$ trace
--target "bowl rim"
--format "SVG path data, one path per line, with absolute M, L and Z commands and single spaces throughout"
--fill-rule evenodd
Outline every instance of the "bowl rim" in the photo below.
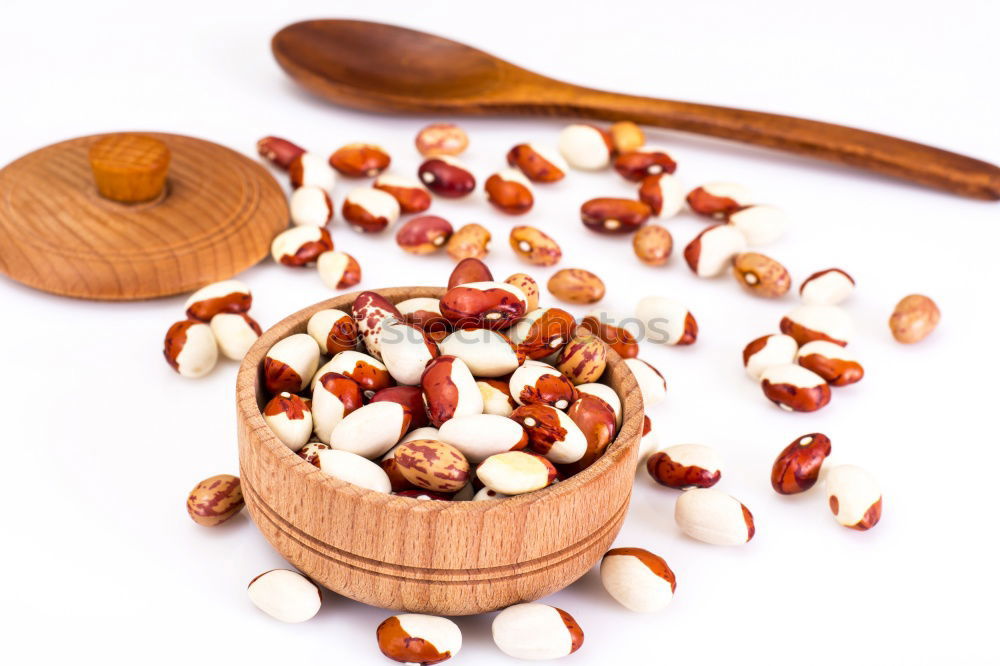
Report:
M 324 473 L 282 443 L 265 423 L 258 402 L 258 383 L 261 364 L 266 353 L 277 341 L 295 333 L 296 328 L 304 328 L 312 315 L 321 310 L 338 309 L 351 315 L 351 306 L 358 295 L 367 291 L 378 293 L 394 304 L 410 298 L 428 297 L 439 298 L 447 291 L 445 287 L 427 286 L 410 286 L 371 289 L 352 292 L 321 301 L 292 313 L 267 329 L 248 351 L 241 362 L 236 381 L 237 417 L 250 433 L 255 433 L 261 446 L 265 447 L 273 454 L 279 465 L 287 465 L 302 484 L 320 484 L 326 491 L 353 494 L 358 501 L 383 504 L 385 508 L 409 511 L 419 509 L 435 512 L 457 513 L 489 511 L 502 505 L 512 507 L 525 502 L 553 501 L 586 485 L 593 479 L 609 471 L 622 456 L 628 456 L 630 446 L 637 446 L 641 437 L 644 412 L 638 385 L 628 365 L 611 347 L 607 346 L 607 373 L 613 368 L 624 372 L 622 392 L 618 392 L 622 403 L 622 423 L 614 440 L 599 459 L 584 470 L 568 478 L 539 490 L 509 497 L 475 501 L 444 501 L 422 500 L 363 488 Z

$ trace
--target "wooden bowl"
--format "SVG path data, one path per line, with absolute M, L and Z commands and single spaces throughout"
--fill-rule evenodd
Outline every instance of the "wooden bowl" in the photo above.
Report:
M 349 312 L 356 294 L 348 294 L 324 301 L 293 314 L 265 332 L 244 358 L 237 379 L 238 438 L 242 488 L 250 515 L 269 542 L 295 567 L 332 591 L 373 606 L 443 615 L 479 614 L 548 595 L 576 581 L 606 552 L 621 527 L 629 502 L 643 420 L 642 403 L 635 380 L 622 359 L 611 351 L 604 380 L 622 396 L 624 422 L 616 439 L 600 459 L 584 471 L 546 489 L 511 498 L 472 502 L 424 501 L 365 490 L 327 475 L 292 452 L 273 435 L 260 414 L 267 397 L 262 389 L 260 365 L 269 347 L 290 334 L 305 332 L 308 319 L 317 311 L 334 307 Z M 442 297 L 444 288 L 413 287 L 377 290 L 392 303 L 415 297 Z

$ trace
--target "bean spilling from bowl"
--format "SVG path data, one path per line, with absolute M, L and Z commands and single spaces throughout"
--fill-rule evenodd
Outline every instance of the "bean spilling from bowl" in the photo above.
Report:
M 476 222 L 456 227 L 440 216 L 426 214 L 436 198 L 463 199 L 479 188 L 496 211 L 512 216 L 530 213 L 540 192 L 576 170 L 612 169 L 635 190 L 635 197 L 595 197 L 579 207 L 583 226 L 602 235 L 630 235 L 636 259 L 651 268 L 667 265 L 675 245 L 671 231 L 649 219 L 669 220 L 686 206 L 709 224 L 682 248 L 683 261 L 699 279 L 730 273 L 750 295 L 779 300 L 792 289 L 791 275 L 782 263 L 754 249 L 778 240 L 790 226 L 786 214 L 736 183 L 710 182 L 687 191 L 675 174 L 677 163 L 667 151 L 645 145 L 645 135 L 633 122 L 619 122 L 607 129 L 588 124 L 569 125 L 559 134 L 556 151 L 535 143 L 517 143 L 506 155 L 507 166 L 479 178 L 459 158 L 469 144 L 469 136 L 455 124 L 437 123 L 420 130 L 415 143 L 423 159 L 414 178 L 390 173 L 390 153 L 374 143 L 347 143 L 325 158 L 278 137 L 264 137 L 257 146 L 262 157 L 289 173 L 291 226 L 273 240 L 273 260 L 292 269 L 315 266 L 324 285 L 343 290 L 361 282 L 361 266 L 353 256 L 337 250 L 327 227 L 337 215 L 330 192 L 339 179 L 375 179 L 349 191 L 338 211 L 355 232 L 377 234 L 394 227 L 401 216 L 414 214 L 393 231 L 399 249 L 413 256 L 445 252 L 458 262 L 444 296 L 391 303 L 376 292 L 362 292 L 348 309 L 315 312 L 305 331 L 280 340 L 265 353 L 261 377 L 266 396 L 261 417 L 280 443 L 323 472 L 358 487 L 417 501 L 495 501 L 544 489 L 592 466 L 612 445 L 622 424 L 622 399 L 603 382 L 609 348 L 624 358 L 648 409 L 666 399 L 667 379 L 638 354 L 640 339 L 673 347 L 695 344 L 700 330 L 692 313 L 669 294 L 642 298 L 632 321 L 598 309 L 580 321 L 560 307 L 539 307 L 539 285 L 522 272 L 499 281 L 482 262 L 490 251 L 491 231 Z M 800 304 L 781 318 L 775 332 L 750 342 L 742 352 L 746 371 L 769 400 L 788 411 L 813 412 L 831 402 L 831 388 L 852 385 L 864 377 L 864 367 L 847 347 L 855 332 L 843 305 L 854 289 L 854 278 L 839 268 L 817 271 L 799 285 Z M 660 435 L 646 415 L 638 460 L 658 486 L 677 490 L 674 521 L 686 536 L 715 545 L 741 545 L 755 537 L 754 518 L 747 506 L 717 487 L 723 479 L 723 460 L 713 448 L 699 444 L 659 445 Z M 186 304 L 188 320 L 172 325 L 163 347 L 168 363 L 183 376 L 200 377 L 212 369 L 219 353 L 240 360 L 262 331 L 249 316 L 250 290 L 229 281 L 201 289 Z M 857 530 L 868 530 L 881 519 L 882 495 L 871 474 L 851 464 L 822 469 L 831 451 L 829 437 L 815 432 L 792 441 L 774 460 L 770 481 L 777 494 L 788 495 L 810 491 L 824 471 L 827 501 L 838 524 Z M 502 610 L 493 621 L 493 639 L 502 652 L 519 659 L 557 659 L 579 650 L 584 634 L 571 614 L 543 603 L 524 603 Z M 608 595 L 634 612 L 662 611 L 673 599 L 677 579 L 665 560 L 646 549 L 622 547 L 606 552 L 599 573 Z M 378 647 L 386 657 L 402 663 L 434 664 L 458 654 L 462 633 L 452 621 L 431 615 L 399 614 L 388 617 L 375 631 Z M 263 611 L 284 622 L 301 622 L 315 615 L 321 599 L 317 586 L 295 571 L 273 569 L 250 582 L 250 598 Z M 238 479 L 224 475 L 203 481 L 191 494 L 187 507 L 195 522 L 217 526 L 243 507 Z M 941 314 L 931 299 L 915 294 L 900 301 L 888 322 L 894 338 L 909 345 L 933 332 Z M 529 264 L 546 267 L 561 263 L 564 251 L 545 228 L 519 224 L 508 231 L 512 253 Z M 586 269 L 569 267 L 554 272 L 545 286 L 564 304 L 594 304 L 606 295 L 602 279 Z

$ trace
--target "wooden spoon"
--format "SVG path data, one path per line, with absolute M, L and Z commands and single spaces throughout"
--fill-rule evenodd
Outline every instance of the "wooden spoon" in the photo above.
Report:
M 874 171 L 969 197 L 1000 200 L 1000 167 L 962 155 L 897 138 L 838 125 L 780 115 L 607 92 L 574 85 L 539 75 L 466 45 L 426 33 L 390 25 L 355 20 L 313 20 L 293 24 L 279 31 L 272 40 L 272 52 L 285 71 L 310 91 L 341 105 L 368 111 L 477 115 L 527 115 L 574 116 L 606 120 L 632 120 L 638 123 L 715 136 L 783 150 Z

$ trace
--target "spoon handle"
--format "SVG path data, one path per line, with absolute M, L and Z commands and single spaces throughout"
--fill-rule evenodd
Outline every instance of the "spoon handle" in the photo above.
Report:
M 560 112 L 604 120 L 632 120 L 638 123 L 707 135 L 773 148 L 877 172 L 968 197 L 987 200 L 1000 200 L 1000 167 L 966 156 L 906 140 L 863 130 L 817 121 L 767 113 L 613 93 L 568 85 L 558 89 L 559 100 L 548 99 L 541 103 L 551 112 L 553 101 L 558 104 Z

